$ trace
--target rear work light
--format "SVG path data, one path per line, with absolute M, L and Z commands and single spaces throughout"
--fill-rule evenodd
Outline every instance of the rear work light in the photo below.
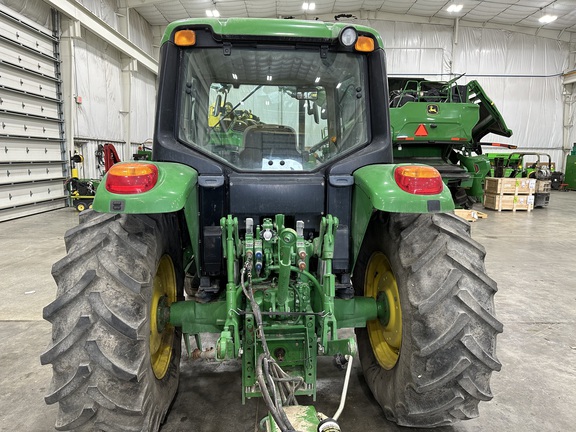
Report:
M 339 36 L 339 40 L 342 45 L 348 47 L 353 46 L 356 42 L 358 38 L 358 35 L 354 27 L 346 27 L 340 32 Z
M 408 165 L 406 166 L 401 166 L 396 168 L 394 173 L 395 181 L 401 189 L 411 194 L 424 195 L 431 195 L 441 193 L 444 185 L 440 174 L 435 168 L 427 166 L 416 166 Z
M 142 193 L 150 190 L 156 185 L 158 178 L 158 170 L 156 166 L 152 164 L 142 163 L 121 163 L 113 165 L 107 173 L 106 184 L 106 190 L 112 193 L 121 194 L 133 194 Z

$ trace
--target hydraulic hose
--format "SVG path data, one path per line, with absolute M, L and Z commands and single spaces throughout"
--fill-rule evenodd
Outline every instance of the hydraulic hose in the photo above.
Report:
M 344 408 L 349 382 L 352 366 L 353 361 L 353 357 L 349 355 L 344 356 L 348 361 L 343 389 L 341 397 L 340 404 L 337 411 L 333 417 L 333 419 L 337 421 L 342 412 Z

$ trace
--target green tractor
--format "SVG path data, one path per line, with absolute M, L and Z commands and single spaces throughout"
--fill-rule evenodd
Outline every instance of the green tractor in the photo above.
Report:
M 242 384 L 238 398 L 263 397 L 270 412 L 262 423 L 268 431 L 337 431 L 340 411 L 326 419 L 312 407 L 296 407 L 297 396 L 316 396 L 317 357 L 333 355 L 348 372 L 355 357 L 360 359 L 365 379 L 388 419 L 404 426 L 435 427 L 478 416 L 478 402 L 491 400 L 490 375 L 501 367 L 496 355 L 496 336 L 503 329 L 494 312 L 495 282 L 485 273 L 484 248 L 470 237 L 470 225 L 455 216 L 452 197 L 437 169 L 419 163 L 394 163 L 384 51 L 379 34 L 365 26 L 292 20 L 192 19 L 169 24 L 162 41 L 152 160 L 116 164 L 109 170 L 97 192 L 92 210 L 80 214 L 80 224 L 66 233 L 67 256 L 53 265 L 52 273 L 58 285 L 57 298 L 44 309 L 44 318 L 53 324 L 52 342 L 40 361 L 53 367 L 53 377 L 46 403 L 59 403 L 57 430 L 158 431 L 178 388 L 182 346 L 190 353 L 219 361 L 236 359 L 242 363 Z M 214 350 L 203 348 L 210 333 L 215 337 Z M 355 328 L 356 337 L 343 337 L 340 329 Z
M 446 82 L 431 81 L 409 78 L 390 78 L 390 114 L 395 162 L 424 163 L 437 168 L 451 192 L 456 205 L 460 207 L 469 207 L 475 202 L 483 202 L 484 178 L 490 174 L 490 161 L 486 155 L 482 154 L 482 139 L 490 133 L 508 137 L 512 135 L 500 113 L 478 82 L 474 80 L 465 85 L 458 85 L 457 82 L 463 75 Z

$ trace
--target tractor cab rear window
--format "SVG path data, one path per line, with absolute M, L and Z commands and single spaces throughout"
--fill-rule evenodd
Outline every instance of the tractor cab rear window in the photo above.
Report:
M 263 171 L 310 171 L 366 143 L 368 138 L 366 89 L 364 76 L 365 60 L 363 56 L 346 53 L 328 52 L 326 58 L 321 58 L 319 51 L 256 49 L 233 49 L 230 55 L 224 55 L 222 49 L 196 49 L 184 50 L 180 85 L 179 136 L 180 140 L 240 170 Z

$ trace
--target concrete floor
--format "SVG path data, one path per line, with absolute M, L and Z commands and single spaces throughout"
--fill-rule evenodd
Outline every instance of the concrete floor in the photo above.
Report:
M 451 428 L 438 428 L 437 432 L 487 432 L 506 431 L 539 432 L 576 430 L 576 264 L 574 256 L 576 249 L 576 192 L 553 192 L 549 207 L 529 212 L 487 212 L 490 217 L 472 224 L 473 237 L 487 248 L 487 270 L 500 286 L 496 296 L 497 316 L 504 324 L 504 333 L 498 338 L 498 356 L 503 365 L 502 371 L 492 376 L 493 401 L 480 405 L 480 417 Z M 50 274 L 52 264 L 65 254 L 63 236 L 66 230 L 77 224 L 77 212 L 72 209 L 64 209 L 16 220 L 0 223 L 0 292 L 4 300 L 0 303 L 0 432 L 22 431 L 33 432 L 52 431 L 58 407 L 45 405 L 43 398 L 49 386 L 52 369 L 40 366 L 39 357 L 50 341 L 50 324 L 42 320 L 42 308 L 54 299 L 56 288 Z M 257 431 L 257 423 L 267 412 L 261 400 L 250 400 L 245 406 L 241 406 L 241 374 L 238 362 L 207 363 L 183 361 L 180 389 L 162 432 Z M 379 406 L 372 400 L 357 363 L 353 370 L 347 404 L 340 420 L 344 432 L 368 431 L 409 431 L 386 421 Z M 331 359 L 322 358 L 319 365 L 318 400 L 315 405 L 319 411 L 332 415 L 338 406 L 343 374 L 331 366 Z

